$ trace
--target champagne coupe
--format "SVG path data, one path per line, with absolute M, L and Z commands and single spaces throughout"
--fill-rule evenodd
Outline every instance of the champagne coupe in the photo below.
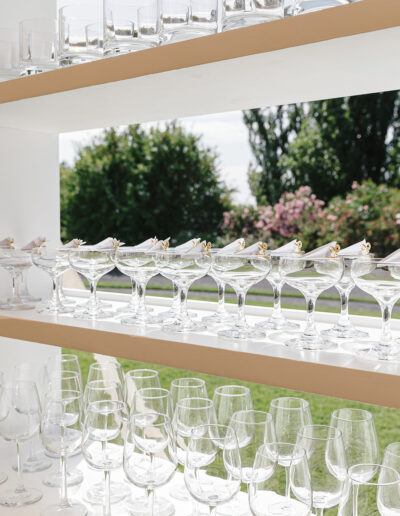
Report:
M 305 449 L 309 465 L 311 475 L 313 492 L 312 495 L 312 503 L 316 516 L 323 516 L 325 509 L 329 509 L 338 505 L 345 494 L 347 481 L 347 469 L 346 456 L 341 431 L 333 427 L 322 425 L 307 425 L 302 427 L 299 431 L 297 439 L 297 444 Z
M 376 464 L 380 463 L 380 452 L 378 440 L 374 422 L 374 418 L 371 412 L 365 410 L 350 408 L 343 408 L 332 411 L 330 426 L 337 428 L 342 432 L 342 437 L 345 449 L 347 466 L 350 467 L 357 464 Z M 376 470 L 370 471 L 366 470 L 361 480 L 368 481 L 375 475 Z
M 32 249 L 32 261 L 34 265 L 45 272 L 50 276 L 52 283 L 52 298 L 45 307 L 38 310 L 39 313 L 52 314 L 56 315 L 61 313 L 68 313 L 74 310 L 72 307 L 63 305 L 60 299 L 59 294 L 60 279 L 64 272 L 70 268 L 69 261 L 69 254 L 68 250 L 55 248 L 41 247 Z
M 211 261 L 207 246 L 198 251 L 182 253 L 173 249 L 166 250 L 155 255 L 155 260 L 161 274 L 178 286 L 180 303 L 178 312 L 174 320 L 167 320 L 163 326 L 164 331 L 169 331 L 183 333 L 190 331 L 204 331 L 206 327 L 194 322 L 189 315 L 187 309 L 187 299 L 188 291 L 193 282 L 203 277 L 210 271 Z
M 174 510 L 170 513 L 162 500 L 156 501 L 154 495 L 154 490 L 168 483 L 173 476 L 178 465 L 175 445 L 169 417 L 161 413 L 149 412 L 131 414 L 125 441 L 123 464 L 125 473 L 129 481 L 138 487 L 145 489 L 147 493 L 147 499 L 138 504 L 135 511 L 135 505 L 130 505 L 131 514 L 142 514 L 148 516 L 159 514 L 174 514 Z
M 260 446 L 256 454 L 249 487 L 249 501 L 251 512 L 254 516 L 311 516 L 312 494 L 311 477 L 305 450 L 299 446 L 291 443 L 272 442 Z M 287 491 L 287 483 L 283 471 L 289 471 L 289 491 Z
M 31 439 L 39 430 L 40 424 L 40 403 L 38 394 L 35 383 L 27 381 L 19 381 L 17 380 L 12 383 L 6 383 L 0 386 L 0 435 L 7 441 L 15 441 L 17 452 L 17 484 L 15 488 L 6 490 L 0 492 L 0 505 L 8 507 L 19 507 L 31 504 L 38 501 L 42 498 L 42 494 L 39 490 L 25 487 L 23 481 L 22 470 L 23 470 L 20 452 L 20 448 L 21 442 Z
M 382 331 L 379 341 L 366 341 L 358 343 L 354 342 L 351 343 L 351 350 L 358 355 L 370 359 L 389 360 L 393 357 L 398 356 L 400 352 L 400 348 L 398 342 L 393 337 L 391 331 L 391 316 L 393 308 L 396 303 L 400 298 L 400 262 L 386 262 L 378 259 L 365 257 L 352 261 L 351 274 L 353 279 L 359 288 L 373 297 L 378 303 L 381 309 L 382 315 Z
M 390 467 L 377 464 L 360 464 L 349 467 L 348 474 L 351 484 L 347 494 L 342 500 L 337 516 L 374 516 L 378 515 L 385 516 L 392 516 L 400 513 L 400 476 L 399 472 Z M 364 471 L 375 471 L 375 475 L 368 481 L 364 479 Z
M 96 320 L 111 317 L 113 314 L 102 309 L 96 295 L 97 289 L 97 284 L 100 278 L 109 272 L 114 269 L 115 265 L 113 259 L 114 252 L 99 251 L 80 249 L 69 249 L 69 261 L 71 267 L 86 278 L 90 284 L 90 297 L 85 309 L 77 313 L 73 316 L 80 318 Z
M 237 385 L 218 386 L 214 392 L 213 400 L 216 412 L 218 424 L 227 426 L 230 422 L 233 414 L 239 411 L 248 410 L 253 410 L 253 405 L 250 390 L 248 387 Z
M 256 339 L 263 338 L 267 335 L 264 330 L 254 328 L 249 326 L 246 321 L 245 314 L 245 302 L 248 289 L 255 284 L 266 278 L 269 273 L 271 265 L 270 255 L 260 248 L 261 255 L 253 255 L 235 254 L 231 255 L 221 254 L 215 254 L 212 256 L 213 260 L 213 268 L 218 280 L 231 285 L 234 289 L 237 295 L 238 303 L 238 315 L 236 323 L 230 328 L 226 329 L 221 329 L 217 334 L 221 337 L 245 340 L 246 339 Z
M 82 446 L 82 453 L 89 466 L 97 470 L 104 472 L 104 477 L 103 516 L 111 516 L 111 496 L 110 475 L 112 470 L 115 470 L 122 466 L 123 460 L 123 438 L 121 437 L 126 419 L 125 414 L 126 410 L 124 401 L 108 399 L 104 399 L 106 400 L 90 402 L 86 409 L 86 414 L 83 431 Z
M 1 310 L 27 310 L 35 308 L 32 304 L 26 301 L 21 290 L 24 272 L 32 266 L 32 262 L 30 254 L 26 252 L 13 249 L 0 249 L 0 266 L 9 272 L 12 280 L 12 295 L 5 304 L 1 304 Z
M 192 378 L 189 377 L 185 378 L 178 378 L 171 381 L 170 389 L 170 393 L 172 405 L 172 411 L 174 412 L 179 401 L 180 400 L 186 398 L 206 398 L 208 397 L 205 380 L 198 378 Z
M 81 404 L 82 400 L 82 396 L 81 392 L 77 390 L 61 389 L 51 389 L 47 394 L 42 412 L 41 429 L 41 435 L 43 444 L 50 452 L 59 454 L 62 474 L 61 494 L 59 504 L 45 507 L 42 513 L 43 516 L 54 516 L 58 515 L 79 516 L 86 516 L 87 510 L 84 505 L 76 501 L 72 501 L 68 498 L 67 481 L 67 458 L 68 454 L 74 452 L 81 446 L 82 440 L 82 429 L 81 420 L 82 408 Z
M 0 373 L 0 396 L 2 396 L 2 391 L 4 387 L 5 384 L 4 379 L 4 374 L 1 370 Z M 4 483 L 8 478 L 7 474 L 3 472 L 0 472 L 0 484 Z M 6 414 L 2 412 L 4 411 L 0 409 L 0 421 L 5 415 Z
M 132 406 L 135 393 L 140 389 L 147 388 L 161 388 L 161 386 L 158 372 L 154 370 L 148 369 L 135 369 L 127 372 L 125 376 L 126 394 L 126 401 L 129 408 Z
M 314 316 L 316 300 L 322 292 L 336 285 L 341 279 L 343 272 L 343 258 L 335 256 L 323 258 L 310 259 L 306 257 L 289 257 L 285 256 L 280 259 L 279 267 L 284 278 L 287 284 L 301 292 L 305 297 L 307 309 L 307 321 L 303 334 L 296 338 L 285 341 L 285 344 L 296 349 L 309 350 L 319 350 L 328 349 L 336 345 L 333 341 L 323 338 L 316 328 Z
M 211 425 L 194 427 L 187 446 L 186 459 L 184 473 L 186 487 L 193 498 L 197 501 L 207 505 L 214 510 L 210 513 L 214 516 L 218 514 L 219 507 L 230 501 L 239 493 L 241 484 L 241 464 L 239 447 L 235 432 L 232 428 L 222 425 Z

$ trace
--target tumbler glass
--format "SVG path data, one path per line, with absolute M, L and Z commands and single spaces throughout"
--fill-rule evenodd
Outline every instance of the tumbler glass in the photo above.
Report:
M 150 48 L 159 45 L 161 40 L 160 31 L 161 26 L 160 23 L 160 19 L 158 3 L 154 1 L 138 9 L 137 13 L 138 47 L 141 45 L 144 48 Z
M 9 29 L 0 28 L 0 81 L 10 80 L 18 77 L 18 41 L 17 32 Z
M 224 0 L 222 8 L 222 29 L 223 31 L 279 19 L 284 16 L 284 0 Z
M 174 42 L 193 38 L 211 34 L 217 32 L 218 16 L 218 0 L 162 0 L 162 7 L 163 35 L 166 41 Z
M 31 75 L 55 69 L 58 65 L 56 21 L 52 19 L 39 18 L 20 21 L 19 27 L 19 62 L 22 76 Z

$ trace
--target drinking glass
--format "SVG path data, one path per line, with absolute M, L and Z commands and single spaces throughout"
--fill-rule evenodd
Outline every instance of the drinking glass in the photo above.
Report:
M 180 41 L 211 34 L 217 32 L 218 18 L 218 4 L 217 0 L 162 0 L 162 10 L 163 34 L 165 41 L 170 42 Z
M 82 400 L 82 395 L 80 391 L 76 390 L 61 390 L 51 389 L 48 393 L 42 410 L 41 429 L 41 436 L 43 444 L 50 452 L 59 454 L 62 474 L 62 480 L 60 498 L 59 504 L 52 505 L 45 507 L 41 514 L 44 516 L 62 515 L 75 516 L 86 516 L 87 511 L 84 505 L 76 501 L 69 500 L 67 486 L 67 456 L 81 447 L 82 439 L 82 426 L 81 422 L 82 408 L 81 404 Z
M 315 510 L 316 516 L 323 516 L 324 510 L 337 506 L 345 494 L 347 477 L 347 469 L 346 456 L 341 431 L 333 427 L 322 425 L 307 425 L 302 427 L 299 431 L 297 439 L 297 444 L 305 449 L 309 465 L 311 476 L 313 493 L 312 494 L 312 505 Z
M 128 371 L 125 376 L 126 394 L 126 401 L 129 408 L 132 406 L 135 393 L 140 389 L 147 388 L 161 388 L 158 372 L 154 370 L 148 369 L 133 369 L 135 370 Z
M 33 264 L 45 272 L 50 276 L 52 283 L 52 297 L 45 307 L 37 310 L 39 313 L 52 314 L 56 315 L 62 313 L 68 313 L 74 310 L 71 306 L 63 306 L 59 297 L 59 281 L 64 272 L 70 268 L 68 255 L 69 255 L 68 251 L 56 248 L 54 249 L 46 247 L 33 248 L 31 255 Z
M 35 307 L 23 297 L 22 287 L 23 283 L 23 273 L 32 266 L 32 262 L 30 254 L 26 252 L 13 249 L 0 249 L 0 266 L 9 272 L 12 280 L 12 296 L 6 302 L 6 304 L 1 304 L 1 310 L 27 310 L 32 309 Z
M 378 439 L 374 422 L 374 418 L 371 412 L 361 409 L 343 408 L 332 411 L 330 426 L 337 428 L 342 432 L 342 437 L 345 449 L 347 466 L 350 467 L 357 464 L 375 464 L 380 463 L 380 453 Z M 362 481 L 368 481 L 376 474 L 375 470 L 369 471 L 365 470 Z
M 5 384 L 4 379 L 4 374 L 1 370 L 0 373 L 0 394 L 2 397 L 2 391 L 4 387 Z M 0 472 L 0 484 L 4 483 L 8 478 L 7 474 L 3 472 Z M 4 417 L 6 413 L 0 408 L 0 422 L 3 417 Z M 1 404 L 0 406 L 1 408 Z
M 260 446 L 256 454 L 249 487 L 249 501 L 251 512 L 254 516 L 311 516 L 312 492 L 311 477 L 305 450 L 301 447 L 291 443 L 271 442 Z M 286 474 L 289 470 L 289 490 L 287 490 Z
M 122 466 L 123 460 L 123 440 L 122 436 L 124 425 L 126 408 L 123 401 L 108 399 L 99 401 L 90 402 L 86 409 L 86 414 L 84 423 L 82 443 L 82 451 L 83 455 L 90 467 L 104 472 L 104 479 L 103 516 L 111 516 L 111 498 L 110 477 L 111 471 L 117 469 Z
M 96 2 L 84 2 L 80 1 L 78 5 L 66 5 L 59 10 L 59 57 L 61 66 L 66 66 L 78 64 L 91 61 L 98 58 L 94 52 L 89 50 L 87 43 L 87 27 L 96 25 L 100 26 L 101 20 L 100 12 L 96 7 Z M 97 31 L 97 40 L 99 39 Z
M 4 81 L 16 78 L 19 75 L 18 70 L 18 39 L 16 31 L 4 28 L 0 28 L 0 81 Z
M 69 250 L 69 256 L 70 266 L 79 273 L 83 275 L 90 283 L 90 298 L 84 310 L 75 314 L 75 317 L 94 319 L 100 319 L 110 317 L 114 314 L 107 312 L 102 309 L 96 295 L 97 283 L 102 276 L 113 270 L 115 266 L 113 260 L 113 256 L 114 252 L 110 252 L 89 250 Z
M 137 12 L 139 8 L 148 4 L 146 1 L 136 2 L 132 0 L 103 0 L 104 8 L 104 51 L 105 55 L 117 55 L 135 51 L 143 48 L 143 43 L 138 36 L 137 21 Z
M 297 6 L 297 1 L 295 0 L 284 0 L 284 17 L 292 16 L 298 13 L 296 12 Z
M 138 513 L 152 516 L 166 511 L 166 506 L 160 499 L 157 503 L 154 497 L 154 490 L 168 483 L 174 475 L 178 463 L 176 454 L 176 450 L 169 417 L 162 413 L 148 412 L 131 414 L 127 435 L 125 440 L 123 461 L 124 471 L 129 481 L 138 487 L 145 489 L 147 493 L 147 499 L 141 502 Z M 130 507 L 130 511 L 135 515 L 135 511 Z
M 222 29 L 223 31 L 247 26 L 270 21 L 282 18 L 284 15 L 284 0 L 263 0 L 259 1 L 247 0 L 224 0 L 222 6 Z
M 396 442 L 388 445 L 385 450 L 382 465 L 386 466 L 391 467 L 396 470 L 400 473 L 400 442 Z
M 87 54 L 92 55 L 94 59 L 99 59 L 103 57 L 104 54 L 103 25 L 101 22 L 89 23 L 85 28 L 86 44 L 86 50 Z
M 170 393 L 172 406 L 172 410 L 175 411 L 178 401 L 185 398 L 208 398 L 207 390 L 205 381 L 203 379 L 186 377 L 188 378 L 178 378 L 171 381 L 170 389 Z
M 266 278 L 270 271 L 271 265 L 270 256 L 260 249 L 260 255 L 237 255 L 215 254 L 212 256 L 213 262 L 213 267 L 216 275 L 219 280 L 231 285 L 234 289 L 237 295 L 238 303 L 238 315 L 236 323 L 230 328 L 218 331 L 218 336 L 223 337 L 243 340 L 264 338 L 266 335 L 265 331 L 249 326 L 246 321 L 245 314 L 245 302 L 248 289 L 255 284 Z
M 319 295 L 324 291 L 337 284 L 341 279 L 343 272 L 343 258 L 335 256 L 331 257 L 310 259 L 305 256 L 303 257 L 282 257 L 280 261 L 279 267 L 284 278 L 287 284 L 301 292 L 305 296 L 307 311 L 307 321 L 303 334 L 298 337 L 285 341 L 285 345 L 298 349 L 307 350 L 316 350 L 327 349 L 336 345 L 334 341 L 324 338 L 318 331 L 315 324 L 314 314 L 316 301 Z
M 348 473 L 351 484 L 348 494 L 343 499 L 339 509 L 338 516 L 373 516 L 377 515 L 386 516 L 391 516 L 400 513 L 400 474 L 394 469 L 390 467 L 377 464 L 358 464 L 350 467 Z M 375 471 L 374 477 L 369 481 L 364 480 L 364 472 L 367 471 Z
M 187 39 L 187 31 L 189 27 L 189 22 L 190 10 L 189 1 L 169 0 L 162 0 L 161 5 L 162 36 L 163 42 L 174 42 L 183 39 Z
M 248 387 L 237 385 L 226 385 L 217 387 L 214 392 L 213 400 L 216 412 L 218 424 L 227 426 L 230 422 L 233 414 L 239 411 L 248 410 L 253 410 L 253 405 L 250 390 Z
M 142 45 L 145 48 L 150 48 L 159 45 L 161 40 L 161 23 L 158 1 L 153 1 L 139 8 L 137 12 L 138 45 Z
M 297 0 L 297 14 L 302 14 L 319 11 L 327 8 L 341 6 L 351 2 L 348 0 Z
M 367 341 L 353 342 L 349 345 L 351 350 L 359 356 L 371 359 L 388 360 L 400 354 L 400 348 L 398 342 L 392 337 L 391 330 L 391 316 L 394 305 L 400 298 L 400 262 L 392 262 L 385 264 L 384 260 L 372 258 L 363 257 L 352 262 L 351 273 L 353 279 L 359 288 L 373 297 L 378 303 L 381 309 L 382 315 L 382 329 L 379 341 Z
M 46 373 L 48 380 L 53 376 L 60 376 L 64 371 L 77 373 L 80 382 L 80 386 L 79 390 L 83 393 L 83 383 L 81 371 L 78 356 L 74 354 L 68 353 L 63 353 L 49 358 L 46 365 Z
M 211 515 L 217 515 L 217 507 L 230 501 L 239 493 L 241 482 L 241 465 L 238 441 L 232 428 L 222 425 L 211 425 L 197 426 L 193 429 L 187 447 L 184 475 L 186 487 L 193 498 L 197 501 L 207 505 L 213 509 Z
M 21 21 L 19 25 L 19 64 L 22 76 L 33 75 L 39 73 L 56 69 L 58 65 L 56 20 L 51 19 L 38 18 Z
M 226 286 L 224 282 L 219 280 L 218 276 L 215 273 L 213 266 L 213 260 L 208 275 L 216 282 L 218 291 L 218 300 L 217 309 L 215 313 L 211 315 L 203 317 L 202 321 L 208 325 L 210 324 L 215 325 L 220 325 L 232 321 L 234 316 L 227 311 L 225 305 L 225 288 Z M 211 255 L 212 255 L 221 251 L 220 249 L 213 249 L 209 251 Z
M 42 498 L 42 494 L 39 490 L 25 487 L 23 482 L 22 463 L 20 453 L 20 446 L 22 442 L 32 438 L 39 431 L 40 421 L 40 403 L 36 386 L 33 382 L 16 380 L 14 383 L 6 383 L 0 386 L 0 435 L 7 441 L 14 441 L 16 445 L 17 455 L 17 484 L 14 489 L 10 489 L 0 492 L 0 505 L 8 507 L 19 507 L 31 504 L 38 501 Z
M 90 364 L 88 373 L 87 382 L 98 380 L 102 380 L 106 382 L 113 381 L 120 384 L 123 392 L 125 395 L 125 379 L 123 370 L 121 364 L 115 360 L 111 361 L 108 360 L 103 362 L 95 362 Z
M 202 251 L 183 254 L 172 249 L 157 253 L 155 256 L 155 261 L 160 273 L 178 286 L 179 306 L 179 311 L 176 316 L 175 320 L 165 322 L 163 326 L 163 331 L 169 331 L 183 333 L 190 331 L 204 331 L 206 327 L 193 321 L 189 315 L 187 309 L 187 297 L 189 288 L 193 282 L 203 277 L 209 272 L 211 264 L 211 259 L 206 246 Z

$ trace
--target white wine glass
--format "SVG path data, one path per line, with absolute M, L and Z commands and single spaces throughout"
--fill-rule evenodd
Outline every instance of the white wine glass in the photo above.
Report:
M 121 364 L 116 360 L 106 360 L 99 362 L 94 362 L 90 364 L 88 373 L 87 382 L 89 382 L 97 380 L 101 380 L 106 382 L 113 381 L 119 383 L 125 396 L 125 376 Z
M 245 410 L 253 410 L 253 404 L 250 390 L 248 387 L 239 385 L 224 385 L 216 388 L 214 392 L 213 399 L 217 417 L 218 424 L 228 426 L 234 413 Z
M 388 445 L 385 450 L 382 465 L 391 467 L 397 470 L 400 474 L 400 442 L 395 442 Z
M 170 394 L 172 406 L 172 410 L 174 414 L 178 401 L 185 398 L 208 398 L 207 390 L 205 381 L 203 379 L 192 377 L 184 377 L 182 378 L 176 378 L 171 381 L 170 388 Z
M 129 408 L 130 409 L 133 403 L 134 396 L 136 392 L 140 389 L 145 388 L 161 388 L 161 386 L 158 372 L 156 370 L 146 369 L 135 369 L 128 371 L 125 375 L 126 397 L 126 401 Z

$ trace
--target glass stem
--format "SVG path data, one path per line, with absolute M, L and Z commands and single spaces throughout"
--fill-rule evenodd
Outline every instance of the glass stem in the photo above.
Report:
M 286 466 L 285 469 L 286 483 L 285 490 L 285 494 L 287 498 L 290 498 L 290 467 Z
M 188 319 L 189 317 L 187 309 L 187 303 L 188 289 L 187 287 L 184 287 L 180 288 L 180 318 L 183 319 Z
M 381 341 L 383 345 L 389 345 L 392 338 L 391 333 L 391 317 L 393 306 L 393 304 L 379 303 L 381 308 L 382 316 L 382 326 Z
M 89 306 L 89 310 L 90 312 L 94 312 L 97 308 L 97 302 L 98 304 L 97 297 L 97 287 L 98 279 L 94 280 L 90 280 L 90 291 Z
M 61 477 L 61 485 L 60 502 L 60 506 L 63 507 L 68 507 L 69 505 L 68 497 L 67 492 L 67 475 L 66 458 L 66 454 L 62 453 L 60 457 Z M 65 432 L 65 427 L 61 427 L 62 431 L 64 430 L 64 434 Z
M 225 305 L 225 283 L 219 282 L 217 283 L 218 293 L 218 303 L 217 314 L 222 315 L 226 314 Z
M 341 309 L 340 316 L 338 322 L 339 326 L 347 326 L 350 324 L 349 319 L 348 304 L 349 306 L 349 296 L 350 292 L 349 292 L 337 287 L 340 297 Z
M 21 286 L 22 275 L 21 271 L 17 270 L 13 268 L 11 273 L 12 281 L 12 292 L 13 302 L 17 303 L 21 302 L 21 296 L 20 292 Z
M 316 298 L 314 297 L 306 297 L 306 303 L 307 313 L 306 326 L 304 331 L 304 335 L 309 336 L 313 336 L 317 335 L 317 331 L 314 318 L 315 306 Z
M 178 285 L 175 283 L 173 283 L 173 299 L 172 308 L 177 311 L 180 309 L 180 294 Z
M 55 308 L 59 308 L 61 304 L 61 302 L 59 296 L 59 277 L 57 276 L 53 276 L 52 279 L 52 294 L 51 305 Z
M 25 489 L 23 481 L 23 474 L 21 457 L 20 450 L 20 444 L 18 440 L 16 441 L 17 461 L 17 480 L 16 493 L 20 493 L 25 491 Z
M 137 313 L 139 317 L 144 318 L 146 314 L 145 294 L 146 290 L 146 282 L 141 281 L 136 283 L 137 284 L 138 304 Z
M 238 316 L 236 324 L 237 327 L 243 328 L 247 326 L 245 315 L 245 305 L 247 290 L 245 291 L 238 291 L 237 293 L 238 309 Z
M 21 296 L 28 296 L 29 294 L 29 293 L 27 285 L 27 271 L 23 271 L 21 274 L 21 278 L 20 293 Z
M 273 309 L 272 318 L 275 319 L 281 319 L 282 317 L 281 304 L 281 293 L 282 285 L 278 284 L 272 284 L 273 290 Z
M 131 276 L 131 285 L 132 287 L 131 296 L 130 300 L 129 305 L 132 310 L 134 310 L 136 309 L 137 299 L 137 286 L 135 281 Z
M 111 508 L 110 487 L 110 470 L 109 472 L 108 470 L 104 472 L 104 497 L 103 512 L 103 516 L 111 516 Z

